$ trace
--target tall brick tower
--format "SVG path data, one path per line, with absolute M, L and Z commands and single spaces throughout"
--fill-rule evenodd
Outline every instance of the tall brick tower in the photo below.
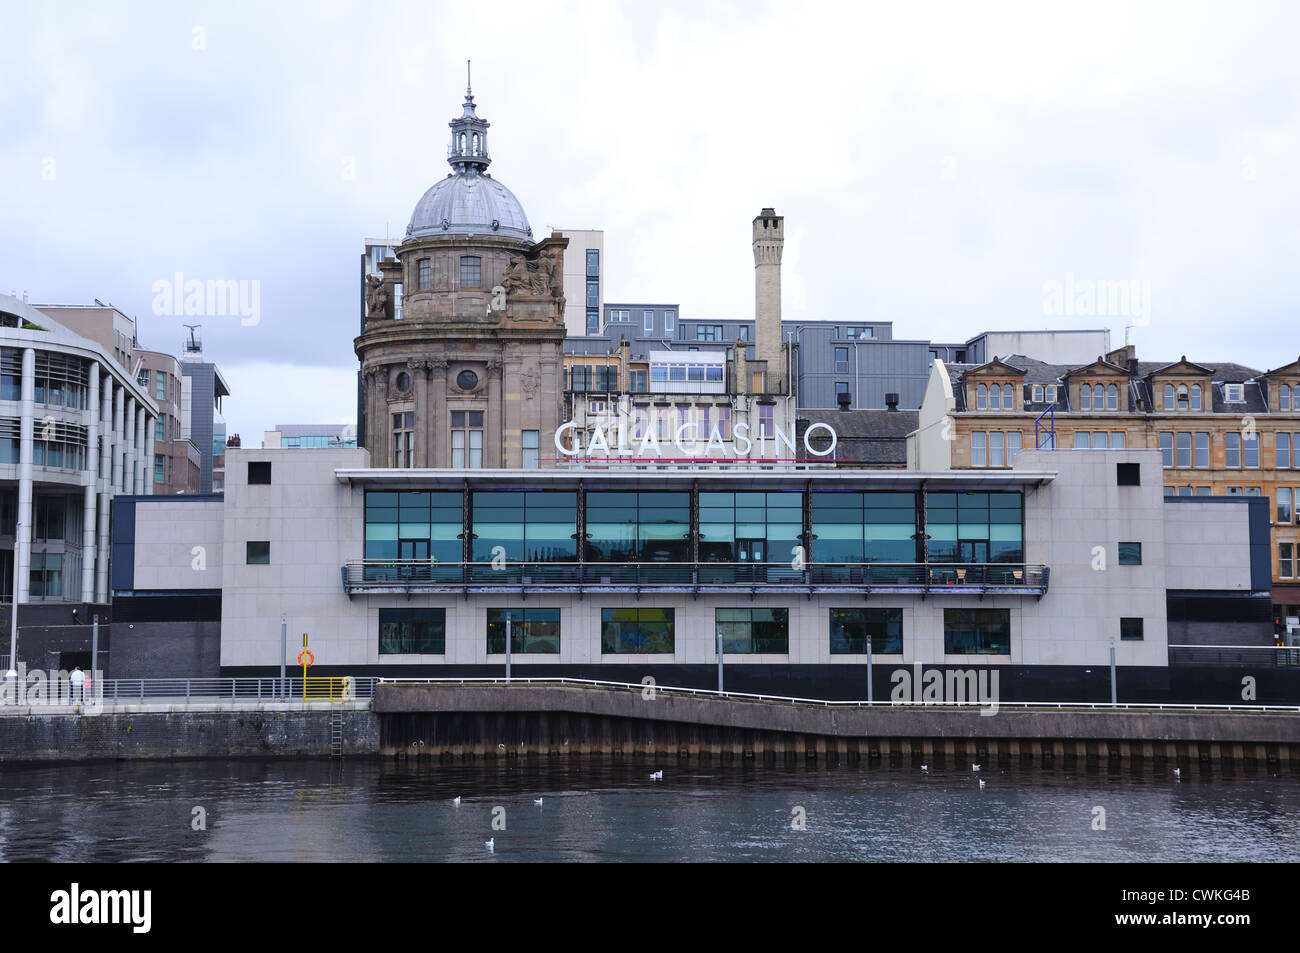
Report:
M 764 208 L 753 221 L 753 247 L 756 281 L 755 315 L 756 335 L 756 360 L 767 362 L 767 375 L 765 391 L 770 394 L 787 394 L 786 368 L 782 346 L 781 289 L 781 264 L 784 238 L 783 217 L 776 214 L 773 208 Z

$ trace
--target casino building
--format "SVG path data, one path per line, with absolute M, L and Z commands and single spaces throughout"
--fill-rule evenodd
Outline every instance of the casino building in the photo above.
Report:
M 1165 497 L 1158 449 L 1081 454 L 1025 450 L 1004 470 L 837 468 L 834 414 L 803 431 L 794 427 L 790 350 L 780 340 L 781 218 L 767 208 L 754 220 L 757 340 L 725 363 L 714 353 L 679 351 L 650 357 L 651 387 L 624 388 L 608 404 L 564 384 L 563 236 L 534 241 L 520 203 L 488 174 L 487 128 L 467 91 L 462 116 L 451 122 L 450 174 L 418 201 L 404 240 L 370 277 L 365 325 L 353 345 L 362 364 L 366 448 L 228 451 L 225 496 L 129 497 L 114 501 L 112 589 L 115 625 L 130 624 L 130 651 L 116 635 L 108 675 L 276 675 L 284 628 L 293 647 L 306 632 L 319 675 L 502 676 L 509 655 L 513 673 L 711 687 L 721 664 L 728 689 L 828 698 L 865 698 L 866 665 L 872 661 L 877 698 L 887 697 L 889 671 L 905 665 L 998 667 L 1004 700 L 1103 696 L 1111 652 L 1135 690 L 1169 699 L 1171 630 L 1182 640 L 1212 640 L 1215 624 L 1169 616 L 1170 594 L 1212 588 L 1228 602 L 1240 642 L 1268 645 L 1268 513 L 1263 499 Z M 624 381 L 629 371 L 625 350 L 607 364 Z

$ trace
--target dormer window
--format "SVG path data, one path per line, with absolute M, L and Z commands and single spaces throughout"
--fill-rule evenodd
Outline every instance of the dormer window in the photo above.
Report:
M 1292 386 L 1283 384 L 1279 388 L 1279 411 L 1291 411 L 1293 408 L 1292 393 Z M 1226 385 L 1225 390 L 1226 391 L 1237 385 Z M 1233 398 L 1229 396 L 1225 399 L 1232 400 Z
M 1188 388 L 1186 384 L 1179 384 L 1177 390 L 1177 410 L 1184 411 L 1189 409 L 1189 403 Z
M 1118 387 L 1114 383 L 1107 385 L 1106 394 L 1106 410 L 1118 410 Z
M 1089 383 L 1080 386 L 1080 410 L 1089 412 L 1092 408 L 1092 387 Z
M 1241 402 L 1244 400 L 1243 385 L 1239 383 L 1230 383 L 1224 385 L 1225 397 L 1225 401 L 1230 402 Z M 1281 409 L 1288 409 L 1289 399 L 1289 394 L 1287 404 L 1283 404 Z
M 1001 409 L 1001 388 L 999 384 L 993 383 L 990 387 L 989 409 L 994 410 Z
M 1174 410 L 1175 402 L 1175 389 L 1173 384 L 1166 384 L 1164 387 L 1164 410 Z
M 977 387 L 977 410 L 988 410 L 988 390 L 987 385 L 980 383 Z
M 1190 393 L 1190 400 L 1191 410 L 1198 411 L 1202 410 L 1202 390 L 1201 385 L 1197 384 L 1191 386 Z

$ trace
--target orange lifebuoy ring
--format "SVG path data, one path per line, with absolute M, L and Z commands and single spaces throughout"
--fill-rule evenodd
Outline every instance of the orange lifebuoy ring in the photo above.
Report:
M 314 655 L 309 649 L 303 649 L 299 654 L 297 658 L 299 664 L 305 667 L 310 667 L 314 662 Z

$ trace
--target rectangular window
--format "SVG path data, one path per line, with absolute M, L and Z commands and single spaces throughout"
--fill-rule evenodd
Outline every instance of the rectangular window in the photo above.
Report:
M 759 408 L 760 414 L 760 438 L 771 438 L 775 437 L 774 418 L 773 420 L 774 408 L 772 404 L 761 404 Z
M 394 467 L 403 468 L 410 468 L 414 466 L 414 412 L 392 413 L 393 429 L 393 455 L 392 462 Z
M 1241 435 L 1237 433 L 1225 433 L 1225 466 L 1235 468 L 1241 467 L 1242 461 L 1242 450 Z
M 1239 383 L 1230 383 L 1225 385 L 1225 400 L 1228 402 L 1241 402 L 1244 400 L 1243 385 Z
M 1291 435 L 1287 433 L 1276 433 L 1276 445 L 1275 464 L 1277 468 L 1291 468 Z
M 1122 617 L 1120 620 L 1120 634 L 1121 640 L 1132 641 L 1139 641 L 1143 640 L 1143 619 L 1139 617 Z
M 1142 544 L 1139 542 L 1118 542 L 1118 560 L 1120 565 L 1142 565 L 1142 560 L 1141 556 L 1142 550 Z
M 1277 501 L 1277 523 L 1282 524 L 1291 524 L 1293 520 L 1292 491 L 1289 487 L 1278 487 L 1276 491 Z
M 1074 449 L 1090 449 L 1091 446 L 1090 433 L 1085 431 L 1077 431 L 1075 434 Z
M 987 432 L 972 431 L 971 436 L 971 463 L 973 467 L 985 467 L 988 465 L 987 458 Z
M 1162 454 L 1162 463 L 1164 467 L 1168 468 L 1172 467 L 1174 462 L 1173 453 L 1174 436 L 1172 432 L 1161 432 L 1159 435 L 1159 444 Z
M 1292 388 L 1288 385 L 1280 385 L 1279 390 L 1279 410 L 1284 411 L 1290 411 L 1292 408 Z
M 989 432 L 989 465 L 992 467 L 1002 467 L 1004 464 L 1004 434 L 1001 432 Z
M 270 541 L 246 541 L 246 563 L 251 565 L 256 564 L 270 564 Z
M 1110 432 L 1110 449 L 1124 449 L 1126 445 L 1126 434 L 1123 432 Z
M 379 611 L 379 655 L 414 654 L 437 655 L 445 654 L 445 608 L 393 609 L 380 609 Z
M 829 612 L 830 620 L 830 654 L 835 655 L 852 654 L 865 656 L 869 637 L 872 654 L 902 654 L 902 608 L 831 608 Z
M 1010 609 L 944 609 L 944 650 L 946 654 L 963 654 L 1010 655 Z
M 1192 434 L 1180 432 L 1176 434 L 1176 444 L 1177 450 L 1176 463 L 1179 468 L 1190 468 L 1192 464 Z
M 1244 488 L 1244 495 L 1250 497 L 1252 496 L 1257 497 L 1261 495 L 1261 489 L 1257 486 L 1249 486 Z
M 1195 440 L 1195 467 L 1200 468 L 1208 468 L 1210 464 L 1209 432 L 1199 432 L 1194 434 Z
M 674 650 L 674 608 L 621 608 L 601 610 L 601 654 L 672 654 Z
M 477 256 L 462 256 L 460 260 L 461 279 L 460 286 L 464 288 L 476 288 L 481 287 L 481 258 Z
M 150 383 L 150 371 L 147 369 L 141 368 L 137 375 L 137 383 L 146 393 L 149 391 Z
M 784 608 L 771 609 L 755 608 L 717 608 L 715 612 L 716 637 L 721 640 L 721 649 L 724 654 L 789 654 L 788 622 L 788 610 Z
M 650 310 L 643 311 L 643 326 L 645 334 L 652 334 L 654 331 L 654 311 Z
M 586 249 L 586 275 L 592 277 L 598 277 L 599 273 L 599 259 L 600 253 L 598 249 Z
M 427 258 L 421 259 L 417 262 L 418 273 L 417 280 L 417 290 L 429 290 L 431 287 L 431 260 Z
M 1259 437 L 1257 433 L 1243 438 L 1245 465 L 1248 468 L 1259 468 L 1260 464 L 1260 454 Z
M 1006 434 L 1007 448 L 1007 466 L 1013 465 L 1016 456 L 1021 449 L 1022 434 L 1019 432 L 1010 432 Z
M 452 411 L 452 467 L 457 468 L 482 468 L 483 429 L 484 411 Z
M 696 325 L 696 337 L 697 341 L 712 342 L 720 342 L 724 340 L 721 326 Z
M 1279 578 L 1284 578 L 1289 579 L 1296 577 L 1294 556 L 1295 544 L 1291 543 L 1279 543 Z
M 166 372 L 160 370 L 156 372 L 155 385 L 155 398 L 159 400 L 165 400 L 167 396 L 167 380 L 168 376 Z
M 750 327 L 747 325 L 740 325 L 738 328 L 737 340 L 741 342 L 750 342 Z
M 539 465 L 539 431 L 533 430 L 524 430 L 522 434 L 522 465 L 524 469 L 537 469 Z
M 835 373 L 844 374 L 848 373 L 848 347 L 834 347 L 834 354 Z
M 1044 390 L 1042 385 L 1033 385 L 1032 388 L 1031 398 L 1034 403 L 1042 403 L 1044 396 Z
M 634 393 L 643 393 L 647 392 L 647 372 L 644 370 L 631 370 L 629 374 L 631 381 L 631 391 Z
M 249 485 L 261 484 L 262 485 L 271 485 L 272 464 L 268 461 L 251 461 L 248 463 L 247 480 Z
M 1140 465 L 1136 463 L 1117 463 L 1117 486 L 1140 486 Z
M 599 334 L 599 311 L 595 308 L 588 308 L 586 311 L 586 334 L 590 336 Z
M 671 337 L 674 331 L 675 311 L 667 310 L 664 313 L 664 337 Z
M 155 438 L 156 442 L 164 442 L 166 438 L 167 417 L 163 416 L 156 420 L 155 427 Z
M 507 608 L 509 609 L 487 609 L 487 655 L 504 655 L 506 643 L 506 618 L 510 618 L 510 649 L 512 654 L 539 654 L 558 655 L 560 648 L 560 608 Z

